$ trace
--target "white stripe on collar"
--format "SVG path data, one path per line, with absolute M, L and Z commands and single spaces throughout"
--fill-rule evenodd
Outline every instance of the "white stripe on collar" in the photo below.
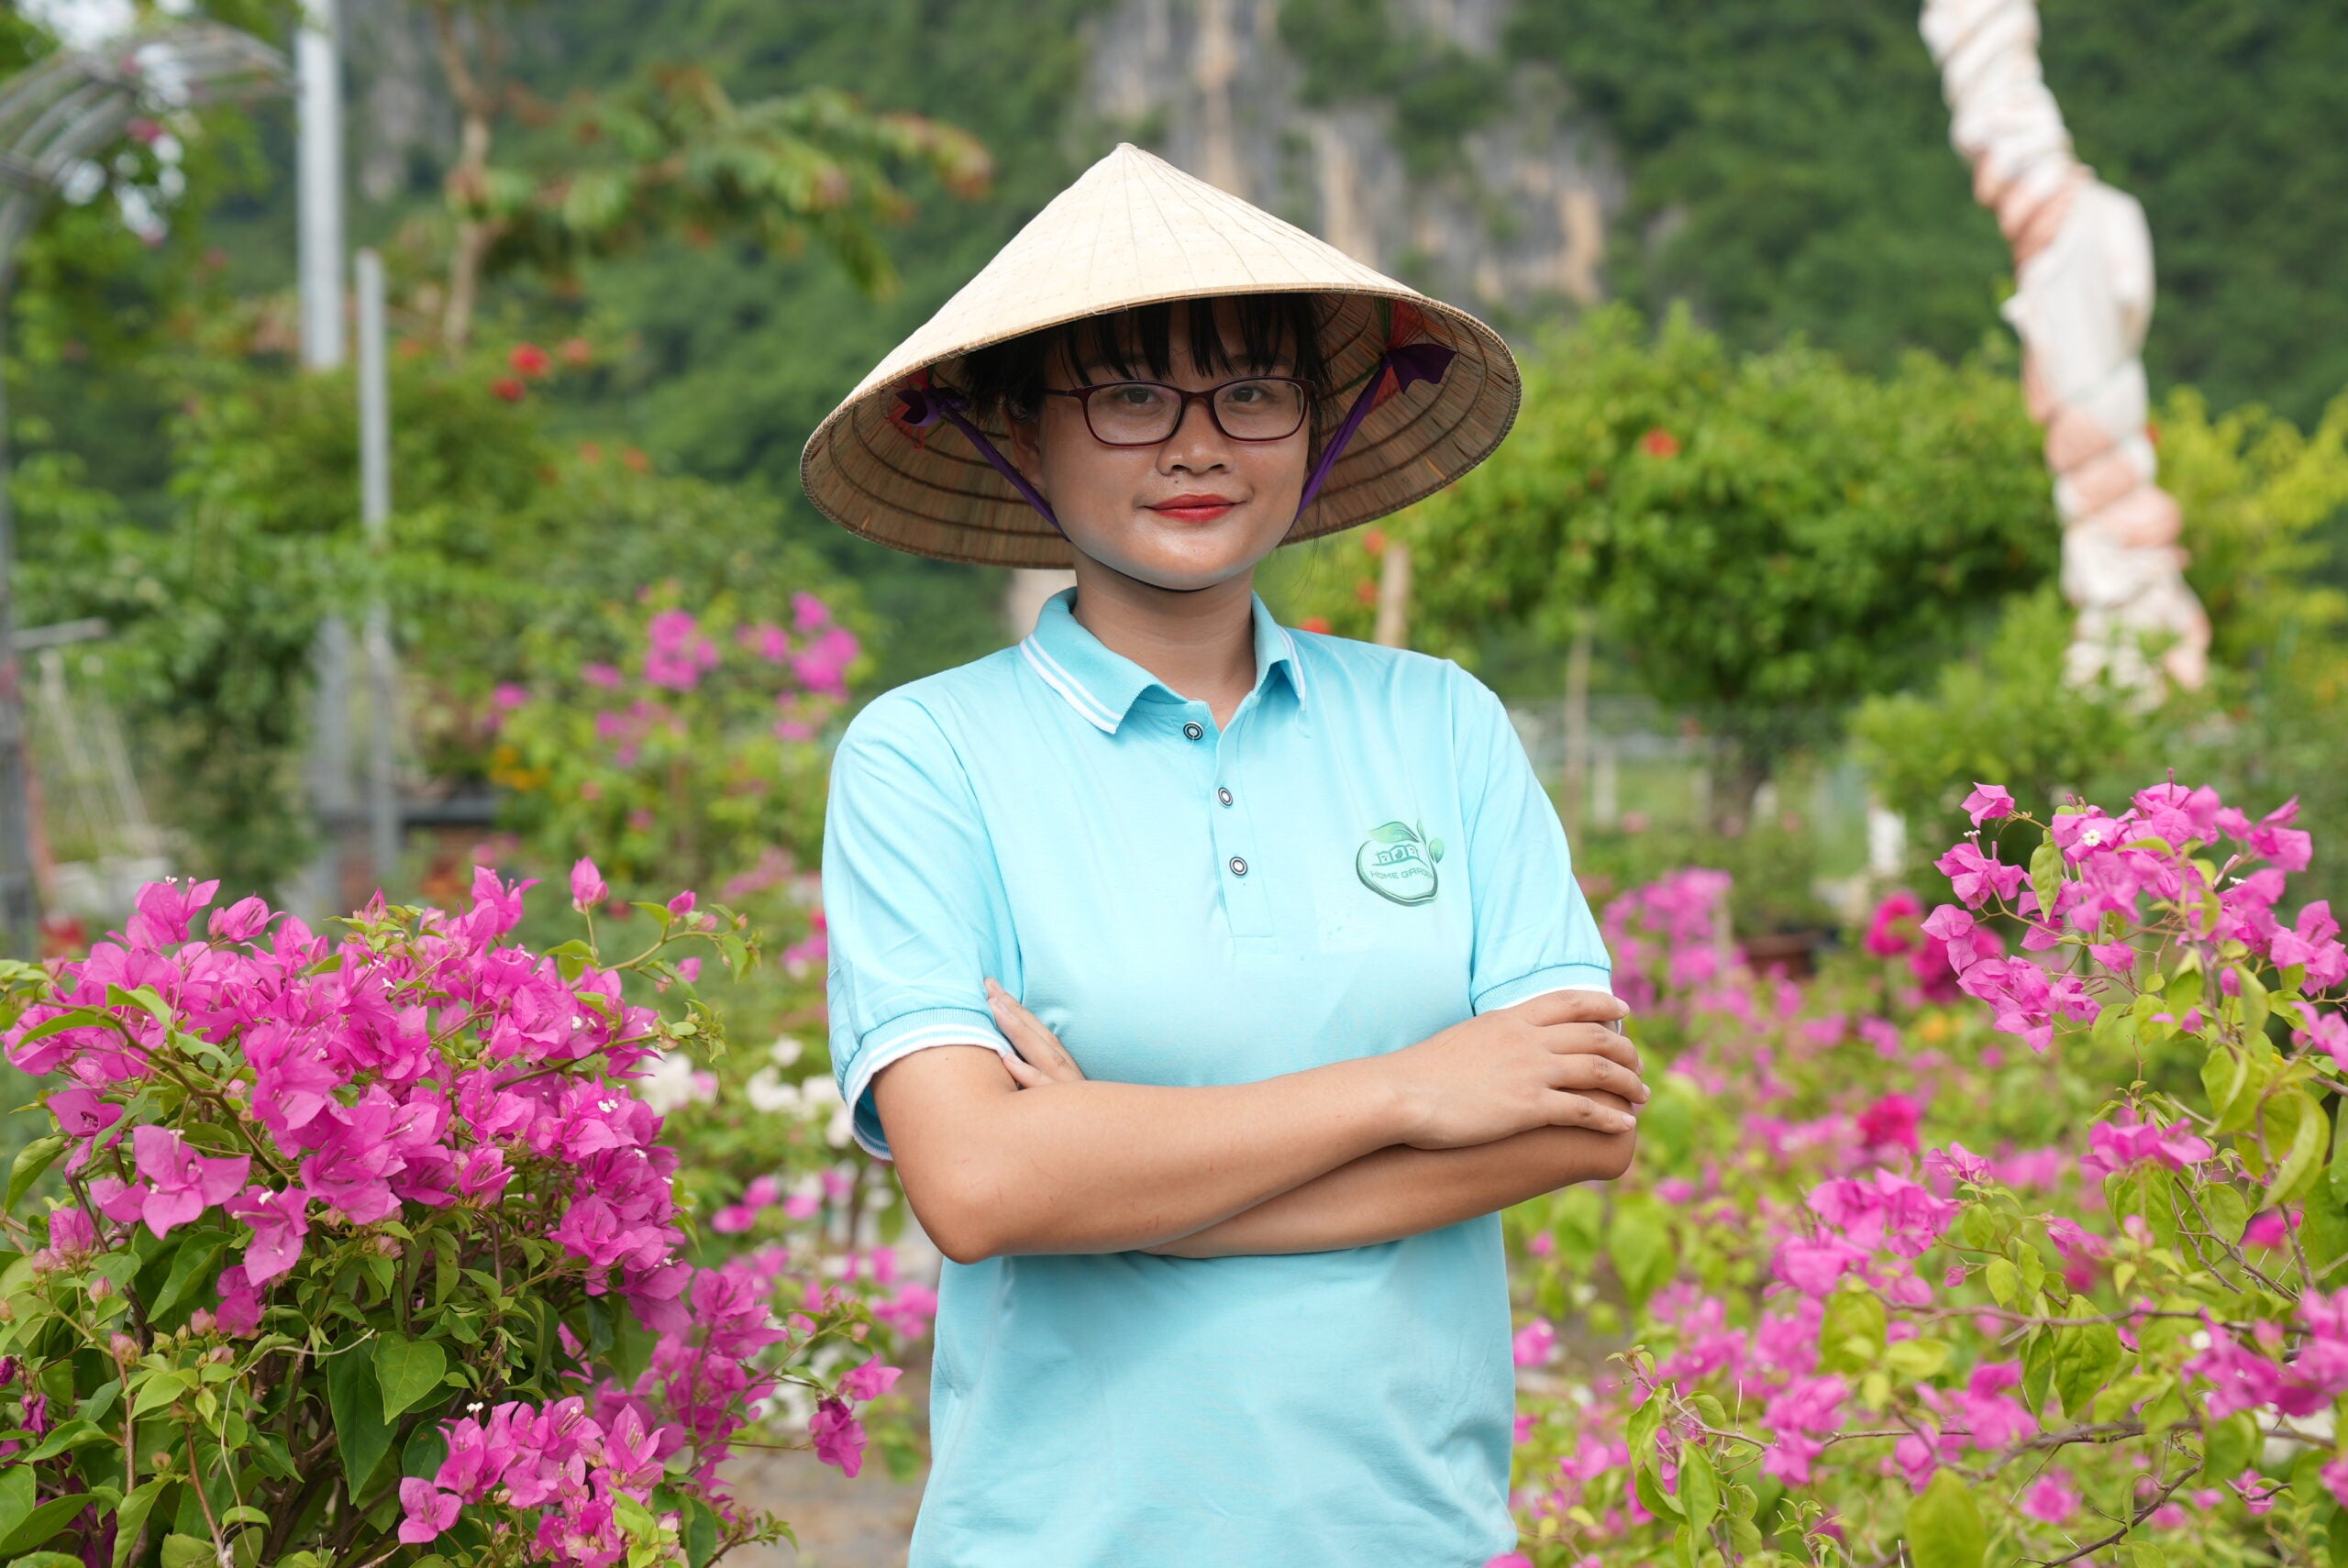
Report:
M 1031 635 L 1017 646 L 1041 678 L 1074 707 L 1080 715 L 1104 732 L 1113 734 L 1117 727 L 1118 720 L 1073 677 L 1038 646 Z

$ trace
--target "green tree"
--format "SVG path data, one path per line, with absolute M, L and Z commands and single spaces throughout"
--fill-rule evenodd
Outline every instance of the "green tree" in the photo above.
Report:
M 1656 700 L 1695 715 L 1733 745 L 1739 772 L 1721 798 L 1722 815 L 1740 815 L 1778 757 L 1803 742 L 1832 739 L 1846 707 L 1866 693 L 1898 690 L 1929 673 L 2008 592 L 2044 578 L 2056 554 L 2058 532 L 2032 427 L 2007 368 L 1978 361 L 1954 368 L 1915 353 L 1889 378 L 1868 377 L 1803 344 L 1743 356 L 1678 312 L 1652 337 L 1635 311 L 1620 305 L 1594 315 L 1526 359 L 1524 402 L 1515 428 L 1491 460 L 1388 529 L 1412 547 L 1412 645 L 1471 661 L 1496 624 L 1518 623 L 1554 650 L 1591 615 L 1606 646 Z M 1337 580 L 1317 594 L 1338 630 L 1366 633 L 1368 611 Z

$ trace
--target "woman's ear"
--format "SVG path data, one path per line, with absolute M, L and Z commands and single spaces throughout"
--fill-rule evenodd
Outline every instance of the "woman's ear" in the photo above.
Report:
M 1011 460 L 1025 479 L 1048 499 L 1041 476 L 1040 439 L 1040 420 L 1024 421 L 1006 412 L 1005 421 Z

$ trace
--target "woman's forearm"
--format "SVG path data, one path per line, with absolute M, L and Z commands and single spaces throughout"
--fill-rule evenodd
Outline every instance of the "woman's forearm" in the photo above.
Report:
M 1602 1133 L 1581 1128 L 1545 1127 L 1468 1148 L 1428 1150 L 1398 1144 L 1377 1151 L 1188 1235 L 1143 1249 L 1157 1254 L 1193 1258 L 1324 1251 L 1393 1241 L 1491 1212 L 1578 1182 L 1615 1179 L 1628 1170 L 1636 1133 Z
M 1141 1249 L 1197 1231 L 1399 1141 L 1405 1134 L 1404 1107 L 1376 1057 L 1345 1061 L 1241 1085 L 1185 1087 L 1080 1081 L 1018 1088 L 992 1051 L 947 1045 L 920 1051 L 881 1070 L 874 1081 L 876 1102 L 898 1156 L 899 1175 L 915 1213 L 942 1251 L 960 1263 L 1005 1254 L 1105 1253 Z

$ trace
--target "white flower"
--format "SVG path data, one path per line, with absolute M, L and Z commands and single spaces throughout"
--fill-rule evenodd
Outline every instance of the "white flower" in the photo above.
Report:
M 767 1113 L 788 1112 L 802 1108 L 800 1085 L 783 1081 L 775 1067 L 759 1068 L 745 1084 L 745 1093 L 755 1110 Z
M 785 1034 L 778 1037 L 770 1047 L 769 1054 L 772 1061 L 779 1066 L 788 1066 L 796 1063 L 803 1053 L 804 1047 L 803 1043 L 795 1037 Z
M 705 1097 L 698 1093 L 694 1080 L 695 1067 L 691 1057 L 681 1052 L 657 1054 L 655 1065 L 636 1081 L 637 1095 L 659 1115 L 665 1116 L 684 1106 Z

